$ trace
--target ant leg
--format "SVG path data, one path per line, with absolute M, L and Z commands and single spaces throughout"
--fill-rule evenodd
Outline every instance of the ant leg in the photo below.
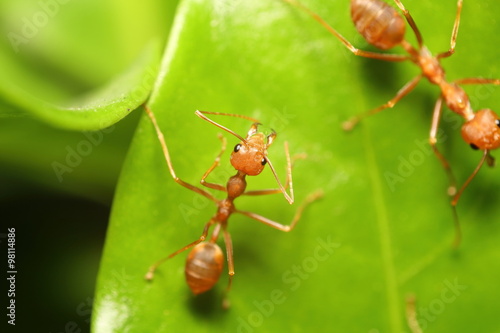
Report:
M 480 78 L 463 78 L 465 79 L 461 79 L 454 81 L 454 82 L 458 84 L 487 84 L 500 85 L 500 79 Z M 487 164 L 491 167 L 495 165 L 495 161 L 494 157 L 489 154 L 489 151 L 486 157 L 486 159 Z
M 209 183 L 205 182 L 205 180 L 208 176 L 220 163 L 220 158 L 221 156 L 224 152 L 226 148 L 226 140 L 220 133 L 217 137 L 221 140 L 222 144 L 221 150 L 217 156 L 216 157 L 214 162 L 211 167 L 207 170 L 200 181 L 201 185 L 217 190 L 222 191 L 226 191 L 226 187 L 222 185 L 213 183 Z
M 488 151 L 486 159 L 486 161 L 489 167 L 494 167 L 495 165 L 495 159 L 490 153 L 490 151 Z
M 445 58 L 450 56 L 455 52 L 456 40 L 457 38 L 460 21 L 461 12 L 463 3 L 463 0 L 458 0 L 457 5 L 457 11 L 453 28 L 451 38 L 450 44 L 450 48 L 448 51 L 438 54 L 437 57 L 438 59 Z
M 294 217 L 289 225 L 284 225 L 278 222 L 276 222 L 260 215 L 252 212 L 243 211 L 235 210 L 236 213 L 239 213 L 258 221 L 281 231 L 288 232 L 292 230 L 300 219 L 302 215 L 305 208 L 313 202 L 319 199 L 323 196 L 323 190 L 317 190 L 308 196 L 299 207 L 296 212 Z
M 287 181 L 286 185 L 289 189 L 290 195 L 286 192 L 286 188 L 282 184 L 272 164 L 270 159 L 266 156 L 266 160 L 278 184 L 280 190 L 283 194 L 287 201 L 291 204 L 294 202 L 294 196 L 292 176 L 292 165 L 290 157 L 289 150 L 288 142 L 284 142 L 284 146 L 287 162 Z M 275 192 L 270 192 L 273 193 Z
M 391 108 L 400 100 L 414 89 L 422 77 L 421 74 L 416 77 L 410 81 L 398 91 L 395 97 L 390 100 L 386 103 L 376 108 L 364 113 L 355 116 L 346 121 L 342 124 L 342 128 L 347 131 L 352 130 L 362 119 L 377 113 L 387 108 Z
M 303 5 L 299 2 L 294 0 L 282 0 L 289 3 L 294 6 L 298 7 L 309 15 L 320 24 L 333 35 L 340 40 L 343 45 L 351 52 L 355 55 L 358 56 L 375 59 L 395 62 L 408 60 L 409 56 L 397 54 L 380 53 L 361 50 L 355 47 L 344 37 L 336 30 L 332 27 L 323 19 L 319 15 Z
M 185 182 L 176 176 L 171 160 L 169 152 L 165 141 L 164 136 L 159 127 L 155 116 L 151 109 L 146 105 L 144 105 L 145 110 L 152 123 L 157 134 L 158 139 L 160 142 L 164 155 L 166 161 L 171 175 L 175 182 L 197 193 L 206 197 L 214 202 L 217 202 L 217 199 L 215 198 L 209 193 L 195 186 Z
M 461 79 L 454 81 L 454 82 L 458 84 L 487 84 L 500 85 L 500 79 L 477 78 L 463 78 L 465 79 Z
M 413 31 L 416 37 L 419 46 L 419 50 L 423 45 L 423 39 L 421 34 L 409 11 L 403 5 L 400 0 L 394 0 L 396 4 L 402 12 Z
M 448 177 L 449 181 L 449 186 L 447 192 L 449 196 L 455 195 L 457 190 L 456 181 L 451 170 L 450 164 L 448 162 L 445 157 L 441 154 L 436 145 L 437 143 L 437 133 L 439 126 L 439 122 L 441 117 L 443 97 L 439 97 L 436 103 L 434 108 L 429 139 L 429 142 L 435 154 L 441 163 Z
M 447 192 L 449 196 L 455 195 L 456 191 L 457 191 L 456 182 L 452 172 L 449 164 L 445 157 L 441 154 L 436 145 L 437 141 L 437 131 L 439 127 L 439 122 L 441 117 L 442 107 L 442 103 L 443 99 L 441 95 L 435 105 L 433 113 L 431 128 L 430 133 L 429 142 L 435 154 L 441 163 L 448 177 L 449 181 L 449 186 Z M 452 211 L 455 230 L 455 238 L 453 242 L 453 247 L 457 249 L 461 241 L 461 230 L 457 212 L 456 209 L 456 203 L 455 206 L 452 202 Z
M 205 226 L 203 230 L 202 235 L 196 241 L 192 242 L 178 250 L 172 253 L 166 257 L 159 260 L 151 266 L 150 267 L 144 278 L 149 281 L 153 280 L 154 274 L 155 272 L 158 267 L 167 260 L 188 249 L 200 243 L 205 240 L 208 233 L 209 227 L 216 222 L 214 219 L 211 219 Z
M 282 193 L 282 191 L 279 187 L 278 189 L 271 189 L 253 190 L 243 193 L 243 195 L 257 196 L 258 195 L 266 195 L 273 194 Z M 295 165 L 295 161 L 299 159 L 305 159 L 307 155 L 304 153 L 300 153 L 295 155 L 294 155 L 291 160 L 291 165 L 290 172 L 291 170 L 292 171 Z M 289 174 L 287 171 L 287 177 L 284 189 L 287 190 L 290 184 L 291 180 L 291 172 Z
M 456 206 L 460 197 L 462 193 L 476 175 L 481 168 L 485 161 L 489 161 L 487 163 L 491 166 L 490 164 L 493 158 L 490 154 L 489 150 L 484 150 L 484 152 L 483 156 L 477 166 L 473 172 L 455 195 L 453 198 L 452 203 L 451 201 L 452 206 Z
M 228 264 L 228 270 L 229 278 L 228 283 L 223 299 L 223 307 L 224 309 L 228 309 L 230 307 L 230 303 L 227 296 L 231 288 L 234 275 L 235 275 L 234 266 L 233 247 L 231 237 L 228 231 L 224 227 L 223 232 L 225 245 Z
M 231 134 L 236 137 L 241 141 L 245 141 L 245 139 L 238 134 L 226 127 L 214 121 L 206 116 L 204 115 L 206 114 L 217 115 L 228 116 L 245 119 L 253 122 L 254 123 L 258 123 L 258 120 L 257 120 L 253 118 L 242 115 L 233 114 L 216 112 L 204 111 L 196 110 L 195 114 L 202 119 L 210 123 Z
M 406 302 L 406 317 L 408 326 L 410 329 L 412 333 L 421 333 L 423 332 L 421 328 L 417 318 L 416 307 L 416 303 L 415 296 L 411 295 L 407 297 Z
M 257 119 L 244 115 L 239 114 L 235 114 L 219 112 L 209 111 L 204 111 L 198 110 L 194 112 L 197 116 L 211 123 L 215 123 L 214 125 L 218 126 L 220 124 L 218 124 L 207 117 L 203 115 L 207 114 L 214 115 L 228 116 L 237 118 L 241 118 L 247 120 L 248 120 L 254 123 L 258 123 L 259 122 Z
M 472 84 L 485 84 L 500 85 L 500 79 L 484 78 L 478 77 L 475 77 L 471 78 L 465 78 L 456 80 L 453 82 L 459 85 Z M 490 166 L 490 159 L 488 159 L 488 163 Z

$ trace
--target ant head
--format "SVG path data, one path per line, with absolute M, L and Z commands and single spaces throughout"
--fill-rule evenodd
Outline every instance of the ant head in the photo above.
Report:
M 471 145 L 472 149 L 487 150 L 491 150 L 500 147 L 500 119 L 496 113 L 489 109 L 482 109 L 477 112 L 474 117 L 466 122 L 462 127 L 461 133 L 464 140 Z
M 253 176 L 260 174 L 268 162 L 267 153 L 267 149 L 272 143 L 277 134 L 274 131 L 267 136 L 260 132 L 258 134 L 257 130 L 259 123 L 254 123 L 251 127 L 246 138 L 235 146 L 230 159 L 232 165 L 236 169 L 248 175 Z

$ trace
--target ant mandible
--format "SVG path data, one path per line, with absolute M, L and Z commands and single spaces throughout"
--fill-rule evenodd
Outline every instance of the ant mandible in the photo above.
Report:
M 233 247 L 231 237 L 227 229 L 229 217 L 234 213 L 239 213 L 279 230 L 289 232 L 295 227 L 307 205 L 322 196 L 322 192 L 318 191 L 310 194 L 299 207 L 289 225 L 284 225 L 252 212 L 237 210 L 234 204 L 234 200 L 241 195 L 264 195 L 282 193 L 291 205 L 294 200 L 294 195 L 292 183 L 292 175 L 293 161 L 290 157 L 288 143 L 285 141 L 285 151 L 287 162 L 287 179 L 284 187 L 281 183 L 267 154 L 267 150 L 275 140 L 277 134 L 273 131 L 268 135 L 258 131 L 259 121 L 246 116 L 215 112 L 199 111 L 194 112 L 197 116 L 231 134 L 241 140 L 233 149 L 230 162 L 237 171 L 235 175 L 229 178 L 226 186 L 218 184 L 206 182 L 206 178 L 219 165 L 221 156 L 225 150 L 226 144 L 226 139 L 219 134 L 219 138 L 222 142 L 222 148 L 212 165 L 205 173 L 200 182 L 203 186 L 227 193 L 227 197 L 221 200 L 217 199 L 210 193 L 186 182 L 177 177 L 173 167 L 165 139 L 159 127 L 154 114 L 149 107 L 145 105 L 145 110 L 153 125 L 159 140 L 171 175 L 176 183 L 209 199 L 217 205 L 217 210 L 214 216 L 205 224 L 202 234 L 198 239 L 176 251 L 152 265 L 145 276 L 145 280 L 152 280 L 156 269 L 165 261 L 188 249 L 193 248 L 187 258 L 185 270 L 186 280 L 193 294 L 199 294 L 210 290 L 217 282 L 222 272 L 224 257 L 222 250 L 216 243 L 221 230 L 223 234 L 227 257 L 229 279 L 226 291 L 226 296 L 230 289 L 234 273 Z M 256 176 L 262 172 L 266 164 L 268 164 L 280 188 L 246 191 L 246 176 Z M 245 138 L 205 116 L 208 114 L 213 115 L 221 115 L 242 118 L 253 122 Z M 209 230 L 214 225 L 212 234 L 209 240 L 205 243 Z M 224 296 L 223 307 L 227 308 L 230 304 Z M 289 188 L 290 195 L 285 189 Z
M 453 197 L 451 203 L 455 219 L 455 247 L 460 243 L 461 234 L 456 213 L 456 206 L 462 193 L 481 168 L 485 160 L 489 166 L 494 166 L 494 160 L 489 151 L 500 147 L 500 120 L 498 115 L 490 109 L 482 109 L 474 112 L 470 104 L 469 97 L 459 85 L 472 84 L 489 84 L 500 85 L 500 80 L 483 78 L 467 78 L 448 82 L 445 77 L 445 72 L 440 63 L 441 59 L 451 56 L 455 51 L 463 0 L 458 0 L 456 15 L 452 32 L 449 50 L 433 56 L 423 42 L 422 36 L 411 15 L 400 0 L 394 0 L 416 36 L 418 47 L 414 48 L 404 37 L 406 25 L 402 16 L 391 6 L 381 0 L 351 0 L 351 17 L 358 31 L 368 43 L 382 50 L 389 50 L 396 46 L 401 46 L 407 54 L 390 54 L 359 50 L 317 14 L 294 0 L 283 0 L 302 9 L 342 42 L 345 47 L 355 55 L 370 58 L 388 61 L 404 61 L 408 60 L 420 67 L 421 73 L 401 88 L 394 97 L 384 104 L 367 112 L 355 116 L 343 123 L 343 128 L 350 131 L 361 119 L 379 112 L 387 108 L 392 108 L 396 103 L 413 90 L 421 79 L 425 78 L 431 83 L 436 85 L 440 88 L 441 94 L 435 105 L 433 113 L 429 139 L 430 145 L 447 173 L 450 185 L 448 189 L 448 194 Z M 449 163 L 437 148 L 437 136 L 443 101 L 451 110 L 464 118 L 465 122 L 462 126 L 461 133 L 464 140 L 474 149 L 483 151 L 483 156 L 475 169 L 458 191 Z

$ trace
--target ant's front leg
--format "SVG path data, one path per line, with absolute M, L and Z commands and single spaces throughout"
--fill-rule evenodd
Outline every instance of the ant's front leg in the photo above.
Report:
M 295 166 L 295 162 L 300 159 L 304 159 L 308 156 L 307 155 L 306 153 L 299 153 L 294 155 L 291 159 L 291 163 L 289 168 L 287 168 L 287 176 L 286 181 L 284 186 L 285 192 L 289 188 L 292 181 L 291 174 L 292 171 Z M 273 189 L 269 189 L 255 190 L 247 191 L 242 195 L 256 196 L 261 195 L 265 195 L 281 193 L 282 192 L 281 188 L 275 188 Z
M 297 210 L 294 217 L 289 225 L 285 225 L 262 216 L 258 214 L 252 212 L 242 211 L 237 210 L 234 212 L 239 213 L 258 221 L 274 228 L 280 230 L 284 232 L 288 232 L 292 230 L 296 225 L 300 219 L 302 215 L 305 208 L 313 202 L 319 199 L 323 196 L 323 190 L 317 190 L 308 196 L 302 203 Z
M 439 128 L 439 124 L 442 112 L 442 105 L 443 99 L 441 96 L 437 101 L 434 108 L 429 138 L 429 142 L 432 148 L 434 153 L 441 163 L 448 177 L 449 185 L 447 191 L 448 195 L 453 196 L 456 194 L 457 190 L 456 181 L 451 169 L 449 162 L 447 160 L 441 153 L 436 146 L 437 142 L 437 133 Z
M 146 105 L 144 105 L 145 110 L 153 125 L 159 141 L 161 145 L 163 152 L 165 160 L 169 169 L 171 175 L 175 182 L 186 188 L 206 197 L 214 202 L 218 202 L 216 198 L 206 191 L 188 183 L 180 179 L 176 174 L 172 164 L 171 159 L 167 145 L 163 134 L 158 124 L 155 116 L 152 110 Z
M 221 140 L 222 146 L 220 151 L 210 168 L 207 170 L 200 181 L 201 185 L 213 189 L 226 192 L 227 190 L 225 186 L 219 184 L 211 183 L 206 182 L 205 180 L 208 176 L 216 167 L 220 165 L 220 158 L 221 156 L 224 152 L 226 148 L 226 139 L 220 134 L 218 134 L 218 138 Z
M 437 101 L 434 108 L 432 121 L 429 139 L 429 142 L 432 148 L 434 153 L 441 163 L 448 177 L 449 181 L 449 186 L 447 191 L 448 195 L 456 197 L 457 189 L 455 177 L 454 177 L 449 163 L 446 159 L 441 153 L 436 146 L 437 142 L 437 133 L 439 126 L 439 122 L 441 117 L 443 97 L 441 96 Z M 455 235 L 453 243 L 453 247 L 457 248 L 461 242 L 461 229 L 456 209 L 456 205 L 452 203 L 452 208 L 454 223 L 455 231 Z M 459 190 L 458 194 L 461 193 Z
M 285 153 L 287 161 L 287 183 L 283 186 L 277 175 L 277 174 L 270 160 L 266 156 L 266 160 L 279 186 L 279 190 L 276 189 L 266 190 L 249 191 L 243 194 L 248 195 L 260 195 L 277 193 L 281 192 L 284 196 L 287 201 L 291 204 L 294 202 L 294 196 L 292 176 L 292 162 L 290 156 L 288 142 L 285 142 L 284 145 Z M 287 193 L 287 187 L 289 190 L 290 194 Z

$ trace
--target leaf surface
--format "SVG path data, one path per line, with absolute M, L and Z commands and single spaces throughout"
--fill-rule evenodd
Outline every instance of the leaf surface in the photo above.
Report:
M 228 224 L 233 238 L 236 274 L 229 298 L 232 306 L 227 312 L 219 307 L 227 278 L 223 276 L 213 291 L 195 298 L 184 283 L 184 252 L 162 264 L 152 284 L 142 278 L 151 264 L 198 238 L 215 209 L 212 203 L 172 181 L 150 120 L 144 115 L 137 130 L 118 187 L 99 276 L 92 324 L 94 332 L 406 332 L 405 301 L 408 294 L 417 295 L 417 316 L 425 332 L 461 331 L 490 332 L 498 330 L 495 292 L 500 254 L 497 244 L 500 236 L 498 196 L 499 178 L 496 169 L 484 168 L 465 192 L 457 208 L 465 238 L 456 252 L 451 246 L 454 234 L 452 214 L 446 194 L 447 178 L 427 143 L 432 109 L 439 92 L 425 81 L 393 108 L 365 120 L 349 134 L 340 129 L 343 120 L 384 103 L 419 70 L 410 63 L 392 63 L 356 58 L 306 14 L 280 1 L 224 1 L 186 0 L 180 4 L 150 103 L 165 136 L 178 177 L 195 185 L 220 151 L 219 129 L 193 116 L 196 109 L 248 115 L 277 130 L 278 137 L 268 153 L 283 180 L 285 161 L 282 143 L 288 141 L 293 153 L 307 152 L 307 160 L 298 161 L 293 173 L 297 203 L 290 207 L 281 195 L 237 198 L 238 209 L 254 211 L 287 224 L 300 202 L 318 187 L 325 191 L 324 198 L 308 207 L 296 229 L 286 234 L 240 216 L 232 216 Z M 450 79 L 474 76 L 499 77 L 498 52 L 490 46 L 497 39 L 495 25 L 500 6 L 492 1 L 477 3 L 465 1 L 456 55 L 443 61 Z M 455 1 L 407 1 L 406 5 L 412 13 L 430 49 L 438 53 L 447 49 L 455 12 Z M 439 145 L 461 183 L 472 172 L 480 157 L 460 140 L 459 127 L 461 120 L 445 111 Z M 303 1 L 362 49 L 367 47 L 350 24 L 348 4 L 340 2 L 323 3 Z M 496 89 L 471 86 L 467 88 L 475 107 L 497 108 Z M 261 176 L 248 178 L 249 189 L 271 188 L 277 186 L 268 169 Z M 210 181 L 222 183 L 234 172 L 228 162 L 228 151 Z M 220 117 L 216 120 L 244 136 L 250 124 L 237 118 Z M 238 140 L 227 135 L 229 152 Z

